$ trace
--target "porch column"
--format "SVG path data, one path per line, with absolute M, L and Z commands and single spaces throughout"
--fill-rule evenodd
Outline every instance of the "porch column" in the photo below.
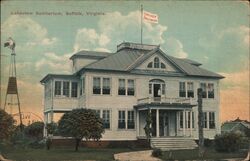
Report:
M 183 117 L 184 117 L 183 120 L 183 136 L 187 135 L 186 134 L 186 110 L 184 110 Z
M 149 108 L 149 112 L 150 112 L 152 118 L 151 108 Z M 150 125 L 150 128 L 152 128 L 152 122 Z
M 159 137 L 159 109 L 156 109 L 156 137 Z
M 138 137 L 140 135 L 139 130 L 140 130 L 139 127 L 139 110 L 137 110 L 136 113 L 136 127 L 137 131 L 136 132 Z
M 193 124 L 192 119 L 193 119 L 192 116 L 192 111 L 190 111 L 190 135 L 192 138 L 193 127 L 192 129 Z

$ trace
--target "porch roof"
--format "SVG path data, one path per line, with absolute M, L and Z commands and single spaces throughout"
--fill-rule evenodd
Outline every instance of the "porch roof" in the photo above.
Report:
M 152 102 L 150 103 L 146 103 L 134 105 L 134 108 L 138 110 L 154 109 L 158 109 L 175 110 L 183 110 L 185 109 L 190 110 L 193 108 L 191 107 L 197 106 L 192 104 L 186 103 L 181 103 L 183 104 L 177 103 L 164 103 L 156 102 Z

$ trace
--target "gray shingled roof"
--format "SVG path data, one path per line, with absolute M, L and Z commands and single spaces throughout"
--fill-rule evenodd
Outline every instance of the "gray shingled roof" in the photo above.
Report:
M 123 71 L 129 72 L 133 73 L 133 71 L 137 67 L 141 64 L 151 56 L 157 52 L 161 54 L 164 57 L 178 70 L 186 75 L 193 76 L 207 77 L 220 78 L 218 79 L 224 78 L 224 77 L 218 74 L 199 67 L 200 63 L 193 61 L 189 59 L 183 59 L 177 58 L 167 55 L 158 47 L 154 49 L 149 51 L 144 50 L 130 49 L 125 49 L 121 50 L 114 54 L 111 54 L 105 58 L 91 64 L 83 68 L 82 69 L 82 70 L 87 69 L 102 70 Z M 134 73 L 139 73 L 140 73 L 138 69 Z M 145 70 L 140 72 L 145 73 Z
M 125 71 L 129 68 L 129 66 L 133 64 L 137 59 L 144 55 L 144 54 L 149 51 L 135 50 L 127 49 L 123 49 L 114 54 L 107 57 L 97 62 L 91 64 L 83 68 L 88 69 L 93 69 L 108 70 Z
M 97 57 L 104 58 L 108 56 L 113 54 L 114 53 L 105 52 L 91 51 L 82 50 L 78 52 L 71 56 L 70 59 L 73 59 L 77 57 Z

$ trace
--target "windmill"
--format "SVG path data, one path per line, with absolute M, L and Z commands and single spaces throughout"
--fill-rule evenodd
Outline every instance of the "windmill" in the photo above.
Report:
M 16 72 L 16 66 L 15 55 L 16 57 L 15 48 L 15 41 L 11 38 L 10 38 L 4 43 L 4 47 L 9 47 L 7 48 L 11 49 L 11 57 L 9 71 L 9 77 L 7 89 L 5 97 L 4 109 L 5 111 L 7 110 L 7 106 L 9 106 L 11 115 L 12 113 L 13 104 L 18 106 L 18 110 L 20 122 L 21 131 L 22 129 L 22 121 L 21 112 L 19 96 L 18 91 L 17 85 Z M 14 96 L 16 97 L 17 101 L 17 103 L 14 103 Z M 7 101 L 10 96 L 10 101 L 11 102 Z

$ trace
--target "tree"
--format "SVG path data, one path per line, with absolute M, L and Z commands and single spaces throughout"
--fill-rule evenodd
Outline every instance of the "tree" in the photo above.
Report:
M 14 121 L 13 117 L 4 111 L 5 110 L 0 109 L 0 140 L 8 139 L 11 135 L 14 130 Z
M 50 149 L 52 142 L 52 137 L 56 132 L 58 128 L 57 124 L 53 122 L 49 123 L 47 123 L 45 127 L 47 132 L 46 143 L 47 150 L 51 150 Z
M 25 134 L 30 137 L 35 138 L 37 141 L 43 138 L 44 123 L 42 122 L 35 122 L 31 124 L 25 128 Z
M 85 140 L 93 139 L 98 141 L 101 138 L 104 131 L 102 119 L 99 118 L 93 110 L 87 109 L 75 109 L 70 112 L 66 113 L 65 113 L 59 121 L 58 126 L 59 133 L 63 136 L 70 137 L 74 137 L 76 142 L 75 143 L 75 151 L 78 151 L 78 148 L 80 143 L 83 138 L 87 139 Z
M 144 129 L 145 132 L 148 142 L 151 137 L 152 133 L 151 123 L 152 125 L 152 119 L 151 112 L 149 109 L 147 115 L 146 120 L 146 124 L 144 128 Z

